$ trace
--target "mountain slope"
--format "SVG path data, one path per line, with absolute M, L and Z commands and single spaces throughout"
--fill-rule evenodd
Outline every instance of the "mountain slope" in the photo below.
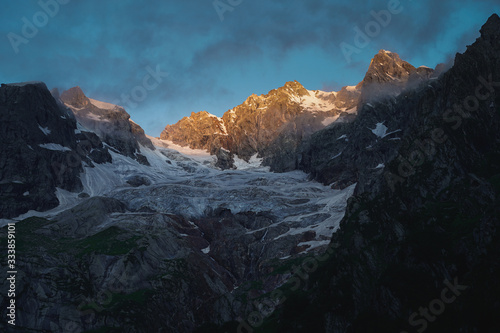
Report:
M 91 167 L 96 163 L 110 162 L 111 157 L 99 138 L 93 133 L 83 130 L 77 129 L 77 123 L 71 111 L 61 107 L 51 95 L 44 83 L 29 82 L 17 84 L 2 85 L 0 89 L 0 185 L 0 218 L 8 218 L 17 216 L 30 210 L 45 210 L 56 207 L 59 203 L 56 192 L 57 188 L 73 192 L 79 192 L 83 189 L 79 173 L 83 171 L 82 162 Z
M 401 143 L 380 150 L 390 150 L 378 174 L 371 175 L 371 182 L 360 182 L 355 195 L 350 201 L 339 231 L 332 237 L 332 249 L 315 273 L 305 280 L 301 291 L 285 286 L 283 290 L 288 296 L 283 306 L 256 331 L 270 331 L 274 328 L 289 332 L 378 332 L 396 331 L 413 332 L 495 332 L 499 329 L 496 317 L 500 310 L 498 280 L 500 273 L 498 258 L 500 253 L 499 233 L 500 121 L 500 18 L 494 14 L 481 29 L 481 37 L 463 54 L 457 54 L 453 67 L 435 82 L 412 93 L 406 92 L 397 99 L 374 105 L 374 110 L 378 115 L 408 113 L 400 137 Z M 339 132 L 329 129 L 312 138 L 309 148 L 310 161 L 306 164 L 316 170 L 316 176 L 334 179 L 343 175 L 340 164 L 322 162 L 320 166 L 314 164 L 315 156 L 334 153 Z M 355 162 L 351 156 L 343 161 L 344 165 Z M 364 117 L 361 112 L 352 129 Z
M 348 107 L 352 109 L 356 105 L 358 92 L 342 93 L 344 101 L 337 97 L 337 93 L 330 93 L 318 91 L 307 91 L 299 82 L 287 82 L 283 87 L 271 91 L 265 95 L 252 95 L 242 104 L 226 112 L 221 119 L 204 111 L 197 113 L 192 113 L 191 117 L 186 117 L 174 125 L 168 125 L 162 133 L 160 139 L 168 140 L 180 145 L 200 149 L 205 149 L 213 154 L 220 148 L 224 148 L 243 159 L 248 161 L 252 155 L 258 154 L 263 157 L 267 156 L 270 145 L 278 136 L 293 132 L 294 140 L 298 141 L 302 138 L 325 126 L 338 118 Z
M 206 150 L 214 154 L 222 147 L 246 161 L 255 154 L 263 158 L 263 163 L 276 171 L 288 171 L 296 168 L 294 153 L 300 142 L 319 130 L 335 122 L 350 122 L 355 118 L 357 111 L 366 103 L 388 95 L 396 95 L 409 85 L 415 85 L 431 76 L 434 70 L 422 67 L 417 69 L 403 60 L 395 53 L 381 50 L 373 59 L 363 80 L 357 86 L 345 86 L 338 92 L 309 91 L 296 81 L 287 83 L 282 87 L 272 90 L 266 95 L 252 95 L 242 104 L 228 111 L 220 119 L 204 111 L 184 118 L 176 124 L 167 126 L 161 135 L 161 139 L 171 141 L 182 146 Z
M 76 118 L 84 127 L 97 134 L 106 143 L 124 155 L 129 156 L 137 160 L 143 164 L 148 165 L 147 159 L 139 153 L 139 143 L 148 148 L 155 149 L 150 140 L 146 137 L 144 132 L 140 126 L 130 120 L 130 116 L 122 107 L 111 104 L 98 101 L 86 97 L 80 87 L 74 87 L 60 94 L 60 100 L 68 107 L 72 110 Z

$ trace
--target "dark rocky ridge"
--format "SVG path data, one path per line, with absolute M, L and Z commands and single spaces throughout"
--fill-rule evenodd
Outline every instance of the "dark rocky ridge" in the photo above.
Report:
M 81 164 L 83 160 L 91 167 L 93 162 L 97 163 L 110 162 L 111 156 L 95 134 L 87 132 L 74 133 L 77 128 L 75 119 L 71 111 L 59 106 L 43 83 L 1 85 L 0 92 L 0 198 L 0 218 L 15 217 L 32 209 L 42 211 L 56 207 L 59 203 L 55 193 L 56 187 L 73 192 L 78 192 L 83 189 L 79 176 L 83 170 Z
M 334 234 L 329 259 L 305 283 L 302 291 L 289 294 L 287 301 L 257 331 L 265 331 L 275 327 L 287 332 L 412 332 L 416 330 L 430 332 L 493 332 L 498 330 L 497 315 L 500 311 L 498 280 L 500 273 L 498 258 L 500 254 L 500 186 L 500 19 L 495 13 L 481 29 L 481 37 L 462 54 L 457 54 L 453 67 L 429 86 L 423 86 L 398 98 L 374 105 L 375 115 L 400 116 L 401 142 L 397 144 L 382 143 L 374 152 L 376 158 L 385 162 L 385 168 L 373 173 L 358 167 L 363 158 L 352 152 L 341 162 L 315 161 L 323 154 L 334 154 L 340 149 L 362 149 L 337 143 L 339 133 L 361 131 L 370 119 L 362 114 L 347 128 L 330 129 L 317 133 L 304 151 L 309 157 L 302 162 L 314 171 L 317 178 L 327 182 L 338 178 L 359 181 L 356 195 L 351 199 L 339 232 Z M 446 302 L 444 312 L 431 310 L 429 318 L 422 311 L 436 303 L 446 286 L 457 297 L 451 302 Z M 351 175 L 341 170 L 356 166 L 358 173 Z M 464 286 L 454 290 L 449 284 Z M 290 292 L 290 286 L 284 286 L 284 292 Z M 356 133 L 356 140 L 366 138 Z
M 74 87 L 60 94 L 61 101 L 70 107 L 75 115 L 76 119 L 85 127 L 91 131 L 96 133 L 101 139 L 122 154 L 133 158 L 142 164 L 149 165 L 147 160 L 140 152 L 139 143 L 144 146 L 153 150 L 155 149 L 152 143 L 146 136 L 142 128 L 138 125 L 130 120 L 130 116 L 122 107 L 114 106 L 109 109 L 103 109 L 95 106 L 83 92 L 80 87 Z

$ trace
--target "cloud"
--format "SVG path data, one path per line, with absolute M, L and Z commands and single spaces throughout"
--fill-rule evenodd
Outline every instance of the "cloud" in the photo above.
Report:
M 147 66 L 159 66 L 170 75 L 138 108 L 129 111 L 141 124 L 141 117 L 150 122 L 141 110 L 154 113 L 157 120 L 165 116 L 165 124 L 178 121 L 174 116 L 204 109 L 220 113 L 241 102 L 251 93 L 273 88 L 287 80 L 299 78 L 311 84 L 315 88 L 336 89 L 340 86 L 361 80 L 372 56 L 382 47 L 400 53 L 402 58 L 412 63 L 434 65 L 449 58 L 478 36 L 478 29 L 494 11 L 500 12 L 500 6 L 496 0 L 471 1 L 419 1 L 401 0 L 403 11 L 391 17 L 391 22 L 358 53 L 353 55 L 351 63 L 346 62 L 339 46 L 341 42 L 354 43 L 354 27 L 364 28 L 367 23 L 373 20 L 371 13 L 387 9 L 388 1 L 279 0 L 273 1 L 244 1 L 232 10 L 225 12 L 222 23 L 211 1 L 202 0 L 178 2 L 154 1 L 147 4 L 131 0 L 116 2 L 89 0 L 68 2 L 27 44 L 21 44 L 19 54 L 14 53 L 6 36 L 11 31 L 21 34 L 23 16 L 29 19 L 41 9 L 36 2 L 10 2 L 3 7 L 4 18 L 0 21 L 0 53 L 2 81 L 44 80 L 50 87 L 68 88 L 78 84 L 92 97 L 112 100 L 141 83 Z M 323 69 L 308 72 L 302 68 Z

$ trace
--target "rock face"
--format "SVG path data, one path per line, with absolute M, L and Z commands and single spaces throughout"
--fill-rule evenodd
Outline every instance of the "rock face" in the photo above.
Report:
M 43 83 L 23 83 L 21 84 L 2 84 L 0 91 L 0 176 L 0 218 L 14 217 L 32 209 L 42 211 L 55 207 L 59 204 L 56 194 L 56 187 L 73 192 L 78 192 L 83 189 L 79 174 L 82 170 L 82 161 L 91 166 L 95 163 L 110 162 L 111 156 L 95 134 L 77 130 L 76 120 L 70 110 L 59 106 Z
M 345 88 L 339 93 L 306 90 L 299 82 L 288 82 L 282 87 L 271 91 L 265 95 L 252 95 L 242 104 L 228 111 L 220 118 L 203 111 L 184 118 L 175 125 L 168 125 L 161 135 L 161 139 L 168 140 L 180 145 L 198 149 L 204 149 L 214 154 L 222 147 L 241 158 L 248 161 L 253 155 L 257 154 L 266 160 L 281 147 L 288 150 L 297 146 L 301 139 L 322 128 L 334 121 L 344 112 L 355 113 L 355 108 L 360 92 L 354 88 Z
M 498 280 L 500 274 L 499 255 L 500 159 L 500 18 L 494 14 L 481 29 L 481 37 L 463 54 L 457 54 L 453 67 L 430 84 L 426 84 L 413 91 L 404 91 L 400 96 L 373 105 L 372 110 L 364 109 L 353 123 L 322 131 L 313 136 L 304 152 L 303 165 L 325 183 L 340 179 L 346 182 L 359 181 L 355 196 L 351 199 L 339 232 L 334 234 L 327 260 L 322 268 L 304 282 L 305 289 L 288 297 L 291 286 L 283 287 L 288 299 L 261 328 L 263 332 L 279 323 L 280 330 L 288 332 L 360 332 L 417 331 L 442 332 L 446 331 L 479 332 L 497 329 L 496 314 L 500 312 Z M 384 120 L 389 132 L 400 128 L 394 135 L 375 138 L 372 134 L 373 122 Z M 442 294 L 454 290 L 454 301 L 446 303 L 446 312 L 436 311 L 435 304 L 442 302 Z M 346 144 L 342 132 L 351 141 L 362 140 L 359 144 Z M 298 315 L 297 309 L 309 309 Z M 427 318 L 427 308 L 434 314 Z M 373 171 L 366 170 L 370 165 Z
M 170 140 L 177 144 L 184 146 L 188 146 L 193 149 L 203 149 L 211 152 L 215 152 L 217 148 L 227 146 L 227 132 L 224 126 L 223 120 L 204 111 L 196 113 L 192 113 L 190 117 L 184 117 L 179 122 L 174 125 L 167 125 L 165 129 L 161 134 L 160 138 L 163 140 Z
M 234 159 L 233 154 L 229 151 L 223 148 L 218 148 L 217 152 L 215 154 L 217 158 L 216 167 L 217 167 L 223 170 L 229 169 L 233 169 L 235 168 L 234 163 Z
M 263 158 L 263 164 L 270 166 L 273 171 L 287 171 L 296 169 L 295 152 L 301 141 L 307 138 L 313 133 L 335 122 L 351 122 L 356 116 L 357 111 L 365 104 L 389 96 L 396 96 L 403 90 L 429 79 L 435 73 L 432 69 L 424 67 L 416 68 L 404 61 L 395 53 L 381 50 L 373 59 L 364 78 L 357 86 L 345 86 L 338 92 L 309 91 L 296 81 L 287 83 L 282 87 L 260 96 L 252 95 L 242 104 L 228 111 L 220 118 L 203 111 L 184 118 L 175 125 L 168 125 L 161 135 L 161 139 L 172 141 L 179 145 L 199 149 L 204 149 L 214 154 L 222 147 L 246 161 L 255 154 Z
M 389 95 L 396 95 L 405 87 L 411 75 L 417 72 L 416 68 L 407 62 L 400 59 L 399 55 L 390 51 L 380 50 L 371 61 L 369 68 L 361 84 L 362 87 L 361 102 L 368 102 Z M 423 72 L 422 68 L 419 72 Z
M 154 146 L 146 136 L 141 127 L 130 120 L 130 115 L 121 107 L 107 103 L 96 101 L 88 98 L 83 92 L 80 87 L 75 87 L 63 92 L 60 96 L 60 100 L 73 111 L 77 120 L 86 128 L 95 133 L 106 143 L 117 150 L 121 154 L 131 157 L 143 164 L 148 165 L 147 159 L 139 153 L 139 144 L 154 150 Z
M 82 194 L 79 203 L 53 216 L 27 218 L 16 223 L 16 284 L 17 328 L 23 332 L 317 332 L 494 332 L 498 326 L 499 301 L 500 246 L 500 18 L 494 14 L 481 29 L 481 37 L 463 54 L 457 54 L 453 68 L 439 76 L 424 67 L 409 73 L 402 91 L 374 99 L 359 108 L 358 116 L 313 133 L 290 154 L 295 164 L 326 184 L 345 189 L 337 191 L 310 180 L 304 173 L 245 172 L 241 170 L 220 171 L 165 147 L 151 154 L 152 167 L 143 167 L 125 155 L 96 168 L 87 175 L 95 186 L 116 186 L 103 196 Z M 81 132 L 67 110 L 61 109 L 42 83 L 0 87 L 2 139 L 2 180 L 17 184 L 17 177 L 32 182 L 29 188 L 44 187 L 32 176 L 38 163 L 42 166 L 49 157 L 30 146 L 63 153 L 78 152 L 78 140 L 98 138 L 96 134 Z M 312 102 L 300 86 L 293 84 L 271 96 L 278 96 L 276 102 L 265 101 L 278 120 L 286 110 L 296 125 L 300 117 L 292 114 Z M 88 164 L 107 159 L 103 147 L 96 145 L 80 158 Z M 18 162 L 12 153 L 28 144 L 38 160 Z M 259 106 L 261 95 L 249 98 L 246 112 L 267 115 Z M 221 164 L 231 167 L 232 152 L 221 147 L 215 150 Z M 246 123 L 237 117 L 224 123 L 228 146 L 232 143 L 229 128 Z M 72 98 L 81 109 L 92 108 L 77 91 Z M 7 253 L 6 226 L 0 233 L 0 252 Z M 294 141 L 292 134 L 278 137 L 283 146 Z M 71 189 L 74 172 L 67 174 L 66 187 Z M 253 116 L 246 121 L 260 131 L 266 124 L 255 125 Z M 0 282 L 2 296 L 6 294 L 7 281 Z M 0 306 L 5 309 L 10 301 L 3 296 Z M 6 261 L 0 261 L 0 270 L 8 271 Z M 7 324 L 0 320 L 0 330 L 7 331 Z M 129 185 L 114 180 L 125 178 Z M 346 95 L 357 88 L 345 88 Z M 269 139 L 265 130 L 260 138 Z M 292 98 L 301 101 L 287 104 Z

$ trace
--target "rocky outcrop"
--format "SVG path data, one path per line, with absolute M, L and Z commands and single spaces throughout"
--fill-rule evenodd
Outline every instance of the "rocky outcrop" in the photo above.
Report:
M 80 87 L 75 87 L 63 92 L 60 96 L 60 100 L 71 109 L 78 121 L 87 129 L 97 134 L 103 141 L 123 155 L 131 157 L 135 159 L 142 164 L 149 165 L 147 160 L 140 152 L 139 144 L 154 150 L 154 147 L 150 140 L 146 137 L 144 132 L 140 126 L 130 120 L 130 116 L 122 107 L 89 99 L 83 92 Z
M 497 282 L 500 272 L 499 221 L 500 193 L 499 180 L 500 131 L 500 18 L 494 14 L 481 29 L 481 37 L 463 54 L 457 54 L 453 67 L 434 82 L 411 92 L 405 91 L 396 99 L 373 105 L 373 112 L 379 116 L 386 114 L 386 125 L 392 131 L 392 117 L 401 114 L 397 144 L 389 144 L 387 136 L 369 140 L 369 117 L 362 111 L 354 123 L 338 129 L 319 132 L 308 149 L 310 158 L 306 164 L 316 171 L 315 176 L 328 181 L 348 178 L 346 169 L 355 168 L 353 179 L 359 181 L 355 196 L 351 199 L 340 229 L 333 237 L 327 263 L 305 282 L 306 289 L 290 295 L 290 285 L 282 290 L 288 299 L 261 329 L 280 323 L 280 329 L 289 332 L 321 331 L 328 332 L 354 332 L 421 331 L 438 332 L 451 331 L 476 332 L 497 329 L 496 315 L 500 310 Z M 372 165 L 381 162 L 377 173 L 368 176 L 363 160 L 369 159 L 372 152 L 376 154 Z M 316 159 L 322 155 L 335 155 L 340 149 L 343 154 L 329 161 L 325 158 L 316 164 Z M 342 130 L 349 140 L 366 141 L 354 146 L 343 143 Z M 364 157 L 354 157 L 362 152 L 362 146 L 375 148 L 364 153 Z M 453 302 L 443 296 L 446 292 L 454 292 Z M 436 311 L 437 305 L 445 304 L 446 311 Z M 297 309 L 309 309 L 298 315 Z
M 0 176 L 0 218 L 7 218 L 16 216 L 31 210 L 45 211 L 59 204 L 56 194 L 56 187 L 73 192 L 78 192 L 83 189 L 79 174 L 83 171 L 82 162 L 91 167 L 95 164 L 110 161 L 111 157 L 97 136 L 91 133 L 77 130 L 77 125 L 72 112 L 59 106 L 43 83 L 21 83 L 19 84 L 2 84 L 0 91 Z
M 234 157 L 232 153 L 230 151 L 223 148 L 218 148 L 218 149 L 215 154 L 215 155 L 217 159 L 215 166 L 223 170 L 231 169 L 235 169 L 234 162 Z
M 174 125 L 168 125 L 161 135 L 161 139 L 171 141 L 182 146 L 206 150 L 214 154 L 223 148 L 243 159 L 248 161 L 250 157 L 256 154 L 270 162 L 271 155 L 276 154 L 282 142 L 287 141 L 294 149 L 303 138 L 335 121 L 343 111 L 349 110 L 353 113 L 359 97 L 359 91 L 354 88 L 346 88 L 338 93 L 306 90 L 300 83 L 295 81 L 286 83 L 283 87 L 272 90 L 266 95 L 252 95 L 242 104 L 228 111 L 220 119 L 204 111 L 197 113 L 192 113 L 191 117 L 186 117 Z
M 418 72 L 416 68 L 407 62 L 400 59 L 399 55 L 390 51 L 380 50 L 371 61 L 369 68 L 363 80 L 360 84 L 362 88 L 361 99 L 361 103 L 365 103 L 389 95 L 397 95 L 406 85 L 410 77 L 413 73 Z
M 207 150 L 214 153 L 219 147 L 227 147 L 228 143 L 228 136 L 223 120 L 205 111 L 202 111 L 197 113 L 191 113 L 191 116 L 182 118 L 179 122 L 174 125 L 167 125 L 165 129 L 161 134 L 160 139 L 174 142 L 176 144 L 183 146 L 188 146 L 193 149 L 200 149 Z

